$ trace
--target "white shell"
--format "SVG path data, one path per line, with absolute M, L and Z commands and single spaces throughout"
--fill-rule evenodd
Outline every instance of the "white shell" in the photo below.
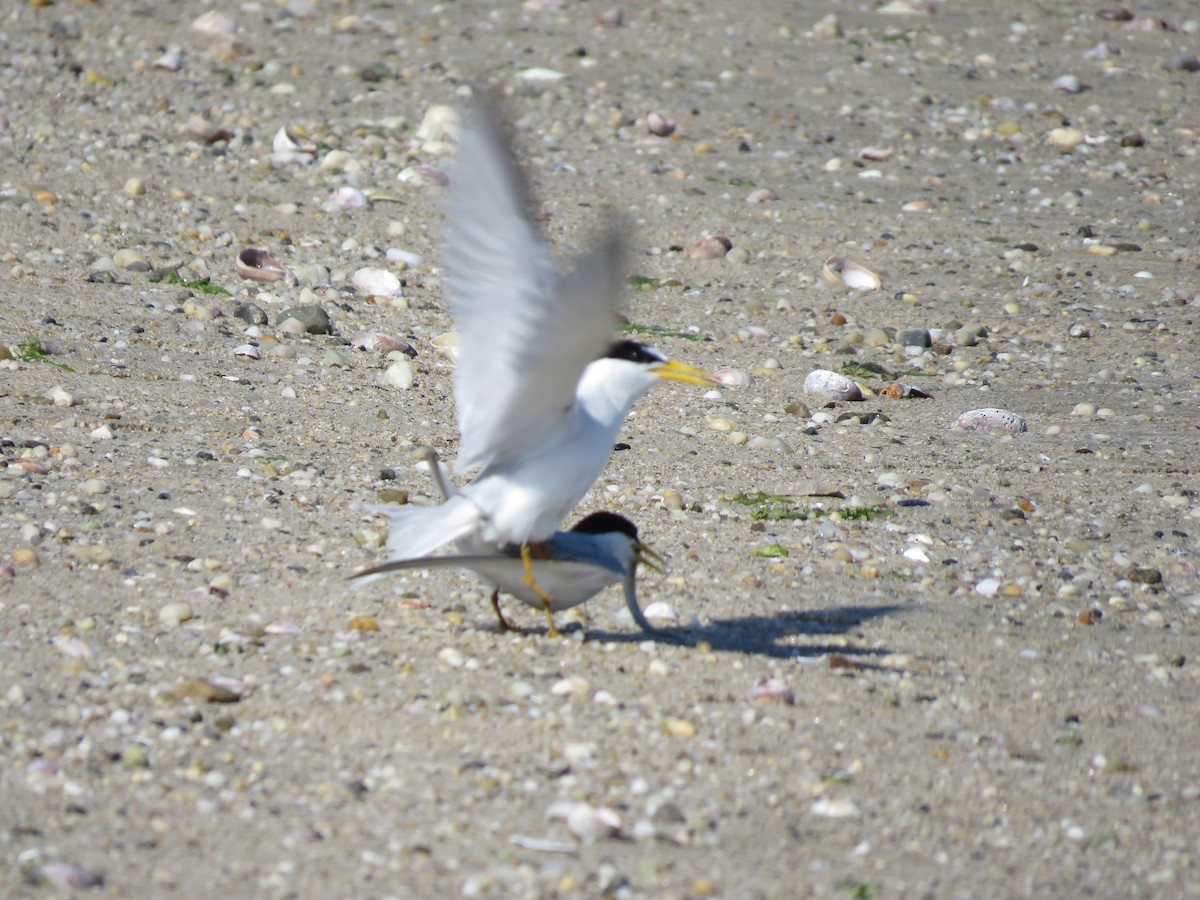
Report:
M 457 140 L 461 130 L 461 118 L 457 110 L 453 107 L 441 104 L 434 104 L 427 109 L 420 125 L 415 134 L 415 139 L 422 142 L 433 141 Z
M 226 13 L 214 10 L 203 14 L 194 20 L 191 26 L 192 30 L 208 36 L 216 37 L 233 34 L 236 30 L 236 25 L 233 19 Z
M 717 370 L 713 374 L 713 378 L 719 383 L 726 386 L 734 386 L 741 387 L 748 386 L 752 383 L 752 379 L 750 375 L 742 370 L 731 368 L 722 368 Z
M 848 400 L 862 400 L 861 390 L 853 380 L 843 375 L 827 370 L 819 369 L 811 372 L 805 378 L 804 389 L 807 394 L 827 401 Z
M 273 141 L 273 150 L 280 154 L 315 154 L 317 149 L 314 143 L 298 135 L 286 126 L 281 126 L 274 136 Z
M 757 705 L 794 705 L 795 701 L 794 693 L 779 676 L 767 676 L 756 681 L 749 690 L 750 699 Z
M 951 427 L 955 429 L 986 431 L 1001 433 L 1021 433 L 1027 431 L 1027 424 L 1023 419 L 1011 411 L 995 408 L 982 408 L 962 413 Z
M 888 161 L 891 157 L 893 152 L 891 148 L 865 147 L 860 152 L 860 158 L 872 161 Z
M 445 172 L 435 167 L 423 165 L 405 167 L 398 173 L 397 180 L 419 186 L 444 186 L 449 183 L 449 179 Z
M 902 207 L 902 211 L 907 212 L 928 212 L 934 209 L 933 204 L 928 201 L 920 200 L 907 202 Z
M 1081 83 L 1077 77 L 1073 75 L 1064 75 L 1054 79 L 1051 85 L 1053 89 L 1062 91 L 1068 93 L 1079 93 L 1082 89 Z
M 175 72 L 180 70 L 182 66 L 182 54 L 177 50 L 170 50 L 151 62 L 152 67 L 158 69 Z
M 643 611 L 644 616 L 648 619 L 653 619 L 663 621 L 678 622 L 679 618 L 678 613 L 668 604 L 662 601 L 655 601 L 647 606 Z
M 75 403 L 75 399 L 73 395 L 60 385 L 53 388 L 46 395 L 52 402 L 55 406 L 64 407 L 72 407 Z
M 610 808 L 593 806 L 583 802 L 560 801 L 551 805 L 547 812 L 547 819 L 564 821 L 569 832 L 582 844 L 592 844 L 599 840 L 617 836 L 621 830 L 621 820 L 617 813 Z
M 369 202 L 367 195 L 360 190 L 351 186 L 342 186 L 335 189 L 331 194 L 329 199 L 337 206 L 343 209 L 354 209 L 366 206 Z
M 850 289 L 859 291 L 878 290 L 881 286 L 881 281 L 878 275 L 857 263 L 834 255 L 826 260 L 823 267 L 822 276 L 829 283 L 836 286 L 844 286 Z
M 438 356 L 452 364 L 456 364 L 460 356 L 461 335 L 457 332 L 447 332 L 434 337 L 431 342 L 435 348 Z
M 256 360 L 261 358 L 260 352 L 258 348 L 251 344 L 244 344 L 234 348 L 234 352 L 235 356 L 243 357 Z
M 398 297 L 402 295 L 400 280 L 396 275 L 386 270 L 374 267 L 365 267 L 355 271 L 351 277 L 351 285 L 362 294 L 386 298 Z
M 649 112 L 646 117 L 646 126 L 648 131 L 656 136 L 665 137 L 669 136 L 675 131 L 676 123 L 671 119 L 656 112 Z
M 567 77 L 564 73 L 544 67 L 532 67 L 517 72 L 516 77 L 523 81 L 534 83 L 550 83 L 559 81 Z

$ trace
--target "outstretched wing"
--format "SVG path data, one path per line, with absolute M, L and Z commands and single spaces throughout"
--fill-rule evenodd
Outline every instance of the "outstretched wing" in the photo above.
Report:
M 451 309 L 461 336 L 455 390 L 461 442 L 456 468 L 460 470 L 521 457 L 547 439 L 573 407 L 577 383 L 584 368 L 604 351 L 610 341 L 617 312 L 621 279 L 622 243 L 615 229 L 609 228 L 592 251 L 579 257 L 569 275 L 560 272 L 529 212 L 527 187 L 515 163 L 496 94 L 486 92 L 474 105 L 470 120 L 463 132 L 453 175 L 445 258 Z

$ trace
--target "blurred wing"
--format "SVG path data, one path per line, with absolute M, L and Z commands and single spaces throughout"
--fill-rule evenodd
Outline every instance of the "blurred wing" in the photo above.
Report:
M 350 577 L 356 579 L 391 572 L 419 569 L 458 568 L 473 570 L 478 566 L 493 564 L 498 561 L 515 560 L 515 556 L 498 553 L 480 554 L 429 556 L 389 561 L 356 573 Z
M 571 275 L 562 275 L 529 213 L 526 184 L 515 163 L 495 94 L 487 93 L 475 104 L 471 120 L 464 130 L 452 182 L 445 261 L 451 310 L 462 338 L 455 387 L 461 442 L 456 469 L 462 470 L 497 461 L 518 458 L 545 441 L 573 406 L 577 384 L 584 367 L 603 353 L 612 337 L 620 290 L 621 242 L 615 230 L 609 230 L 593 251 L 579 258 Z

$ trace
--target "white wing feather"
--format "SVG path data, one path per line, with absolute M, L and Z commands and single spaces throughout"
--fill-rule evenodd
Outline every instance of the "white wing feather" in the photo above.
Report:
M 515 163 L 494 94 L 484 94 L 463 134 L 452 182 L 445 261 L 451 309 L 461 335 L 461 356 L 454 380 L 461 444 L 456 467 L 459 471 L 520 458 L 547 439 L 574 404 L 577 384 L 585 366 L 602 354 L 612 338 L 620 291 L 621 240 L 611 228 L 593 252 L 579 257 L 570 275 L 562 275 L 529 213 L 525 183 Z

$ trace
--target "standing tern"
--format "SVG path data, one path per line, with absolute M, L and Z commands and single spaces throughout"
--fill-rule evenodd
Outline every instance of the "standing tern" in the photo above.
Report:
M 390 521 L 387 549 L 397 563 L 426 556 L 453 541 L 471 551 L 518 547 L 526 585 L 540 597 L 549 619 L 556 600 L 535 581 L 530 545 L 548 540 L 602 472 L 620 425 L 635 401 L 662 379 L 707 386 L 716 382 L 705 372 L 670 359 L 656 349 L 628 340 L 612 340 L 622 281 L 622 239 L 611 225 L 593 250 L 577 257 L 569 273 L 560 271 L 529 213 L 527 187 L 514 159 L 495 94 L 478 101 L 461 139 L 447 215 L 446 286 L 461 342 L 454 389 L 461 440 L 456 471 L 480 470 L 472 480 L 439 506 L 386 508 Z

